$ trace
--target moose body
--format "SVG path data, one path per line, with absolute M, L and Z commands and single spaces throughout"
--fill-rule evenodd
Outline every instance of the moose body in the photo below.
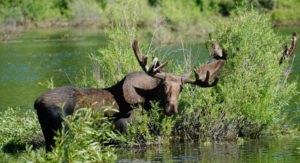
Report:
M 48 91 L 36 99 L 34 106 L 37 112 L 38 118 L 45 138 L 47 151 L 51 150 L 51 146 L 54 146 L 54 140 L 55 132 L 62 128 L 62 117 L 71 115 L 77 110 L 81 108 L 87 108 L 96 109 L 110 105 L 119 111 L 111 115 L 116 118 L 114 121 L 116 128 L 122 131 L 126 130 L 127 124 L 131 117 L 131 111 L 134 105 L 143 104 L 146 109 L 150 107 L 150 101 L 155 100 L 159 101 L 164 98 L 160 97 L 164 94 L 161 91 L 162 81 L 152 77 L 142 72 L 135 72 L 129 74 L 122 80 L 113 86 L 111 87 L 102 89 L 98 88 L 84 88 L 62 87 Z
M 44 136 L 46 144 L 46 150 L 50 151 L 55 144 L 54 137 L 56 132 L 62 128 L 63 117 L 74 114 L 72 113 L 81 108 L 88 108 L 95 109 L 110 105 L 119 111 L 112 115 L 114 118 L 114 123 L 117 129 L 124 131 L 127 127 L 127 123 L 131 118 L 131 112 L 134 105 L 142 104 L 145 109 L 149 109 L 151 100 L 157 101 L 164 109 L 165 115 L 171 115 L 178 112 L 178 98 L 184 84 L 187 83 L 200 86 L 201 87 L 211 87 L 216 85 L 218 80 L 215 79 L 217 75 L 225 64 L 226 60 L 218 60 L 213 63 L 203 65 L 200 69 L 195 70 L 195 80 L 194 80 L 162 71 L 162 69 L 167 63 L 159 64 L 158 59 L 154 59 L 149 69 L 146 65 L 147 63 L 147 57 L 142 55 L 139 50 L 137 41 L 134 41 L 132 46 L 137 60 L 144 71 L 145 72 L 138 72 L 130 73 L 112 87 L 100 89 L 96 88 L 87 88 L 61 87 L 47 92 L 37 98 L 34 104 Z

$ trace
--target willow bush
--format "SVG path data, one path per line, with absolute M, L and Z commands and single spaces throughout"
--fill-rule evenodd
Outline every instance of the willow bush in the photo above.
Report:
M 183 130 L 179 133 L 192 137 L 210 137 L 214 139 L 231 139 L 239 136 L 254 137 L 258 137 L 261 132 L 283 123 L 283 118 L 282 111 L 288 104 L 290 100 L 296 92 L 296 83 L 292 81 L 288 83 L 284 74 L 288 64 L 282 65 L 278 65 L 278 56 L 283 50 L 283 45 L 289 43 L 289 38 L 284 38 L 275 33 L 269 18 L 265 15 L 255 11 L 247 12 L 238 11 L 236 15 L 227 22 L 222 24 L 217 24 L 211 41 L 218 41 L 224 48 L 228 50 L 228 60 L 224 70 L 221 74 L 221 79 L 219 83 L 215 88 L 207 89 L 199 89 L 186 93 L 184 98 L 181 98 L 182 102 L 188 104 L 183 111 L 184 113 L 178 128 Z
M 24 150 L 26 145 L 26 142 L 31 141 L 32 137 L 32 135 L 39 135 L 40 129 L 35 113 L 31 110 L 25 112 L 20 109 L 22 108 L 8 108 L 8 109 L 1 113 L 0 119 L 0 123 L 4 125 L 2 125 L 0 131 L 1 135 L 0 140 L 0 147 L 1 151 L 6 150 L 4 151 L 11 152 L 15 152 L 19 150 Z M 36 142 L 39 143 L 41 142 Z
M 89 108 L 84 108 L 77 111 L 73 116 L 69 116 L 65 118 L 62 131 L 65 132 L 60 132 L 56 138 L 56 145 L 52 152 L 46 153 L 42 150 L 34 151 L 28 148 L 28 153 L 25 157 L 26 160 L 31 160 L 35 162 L 73 162 L 92 161 L 111 162 L 116 160 L 116 156 L 113 149 L 109 145 L 116 141 L 123 142 L 125 141 L 124 137 L 117 132 L 114 132 L 112 124 L 109 122 L 107 117 L 104 117 L 103 111 L 95 111 Z

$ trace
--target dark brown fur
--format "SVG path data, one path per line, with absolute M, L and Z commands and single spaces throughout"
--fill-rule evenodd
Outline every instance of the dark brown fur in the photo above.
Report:
M 111 105 L 120 112 L 111 115 L 115 117 L 115 124 L 118 129 L 122 131 L 126 129 L 128 120 L 130 120 L 132 105 L 143 104 L 146 108 L 150 108 L 150 100 L 155 100 L 166 103 L 166 95 L 161 91 L 163 86 L 161 80 L 149 76 L 144 73 L 137 72 L 128 74 L 125 78 L 112 87 L 102 89 L 92 88 L 86 88 L 86 89 L 70 87 L 61 87 L 47 92 L 36 99 L 34 106 L 37 112 L 38 118 L 45 138 L 47 151 L 51 150 L 51 146 L 54 146 L 54 134 L 61 129 L 62 117 L 73 114 L 77 109 L 84 108 L 102 108 L 100 106 Z

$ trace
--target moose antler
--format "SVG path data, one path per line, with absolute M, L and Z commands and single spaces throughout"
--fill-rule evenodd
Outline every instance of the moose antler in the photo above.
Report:
M 216 60 L 215 62 L 207 64 L 202 65 L 198 70 L 194 70 L 195 78 L 195 80 L 188 79 L 184 79 L 184 82 L 187 83 L 194 84 L 203 87 L 210 87 L 214 86 L 218 83 L 218 79 L 217 76 L 226 63 L 227 51 L 219 45 L 219 43 L 215 41 L 215 42 L 212 43 L 212 48 L 213 50 L 211 54 Z
M 223 48 L 222 49 L 218 42 L 213 42 L 212 45 L 213 51 L 211 55 L 216 59 L 218 60 L 221 59 L 226 59 L 227 55 L 227 51 Z
M 198 70 L 194 70 L 195 78 L 195 80 L 190 79 L 190 78 L 182 80 L 186 83 L 194 84 L 199 86 L 202 87 L 211 87 L 216 85 L 218 81 L 218 77 L 217 79 L 216 77 L 224 66 L 226 62 L 226 60 L 218 60 L 213 63 L 205 64 L 201 66 Z
M 297 40 L 297 34 L 298 33 L 294 32 L 292 34 L 292 40 L 291 44 L 289 48 L 288 55 L 289 58 L 293 58 L 294 57 L 294 53 L 296 48 Z
M 279 64 L 283 64 L 281 63 L 287 58 L 291 59 L 292 58 L 294 57 L 295 49 L 296 49 L 297 37 L 297 33 L 295 32 L 292 33 L 292 38 L 291 45 L 289 46 L 286 45 L 283 52 L 279 58 Z
M 137 60 L 138 60 L 139 65 L 141 66 L 144 72 L 153 77 L 159 78 L 160 79 L 164 79 L 166 74 L 165 73 L 161 71 L 167 64 L 167 62 L 165 62 L 162 64 L 159 63 L 158 58 L 155 57 L 153 60 L 151 65 L 150 66 L 149 68 L 147 65 L 147 56 L 141 54 L 141 53 L 138 46 L 138 41 L 136 40 L 135 39 L 132 45 L 133 50 Z

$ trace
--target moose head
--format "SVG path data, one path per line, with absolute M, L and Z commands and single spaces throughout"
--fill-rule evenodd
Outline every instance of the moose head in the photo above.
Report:
M 216 85 L 218 81 L 217 76 L 226 63 L 226 61 L 222 59 L 216 61 L 212 63 L 202 65 L 198 70 L 194 69 L 195 79 L 191 79 L 188 77 L 179 76 L 172 73 L 164 72 L 162 69 L 167 65 L 167 61 L 161 64 L 156 57 L 153 60 L 151 65 L 147 67 L 147 56 L 141 54 L 140 50 L 138 46 L 138 41 L 134 40 L 132 47 L 137 60 L 139 64 L 145 73 L 154 78 L 161 80 L 160 84 L 161 88 L 160 97 L 161 95 L 161 101 L 166 115 L 170 115 L 174 114 L 178 112 L 178 99 L 179 95 L 183 88 L 183 85 L 187 83 L 198 86 L 203 87 L 211 87 Z

